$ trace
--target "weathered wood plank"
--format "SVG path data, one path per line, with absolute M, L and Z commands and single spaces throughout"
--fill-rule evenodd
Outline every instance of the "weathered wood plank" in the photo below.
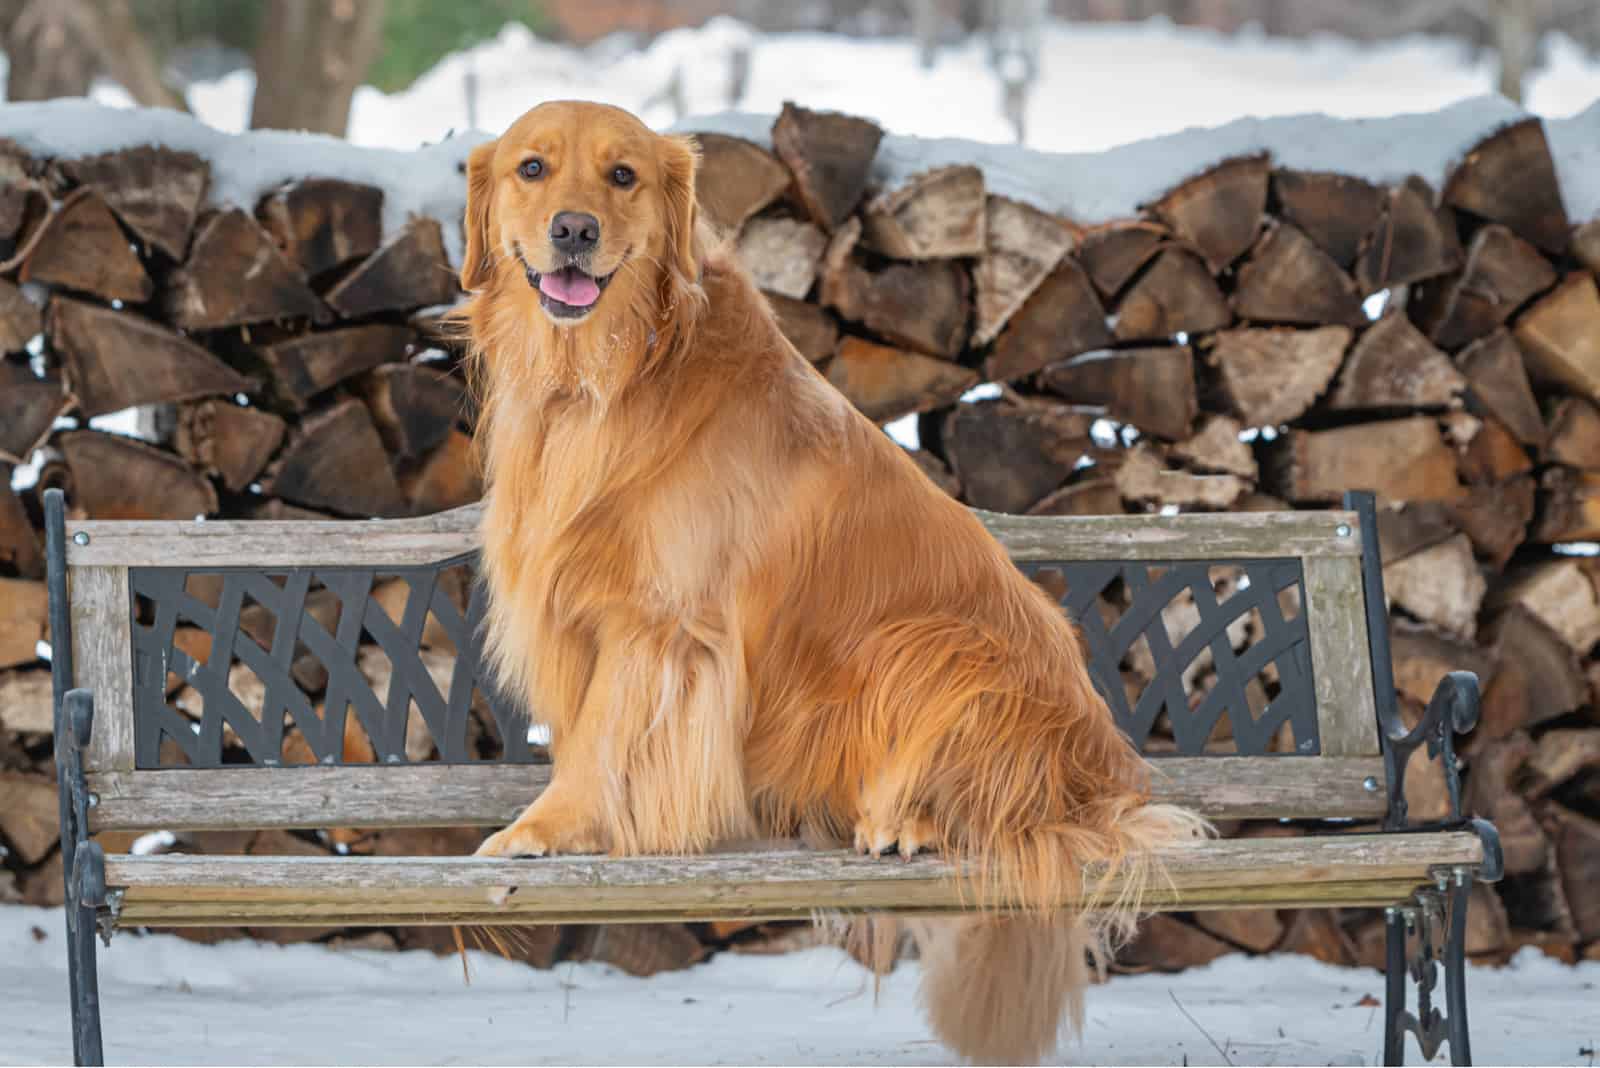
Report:
M 509 822 L 546 787 L 549 766 L 507 765 L 460 766 L 426 764 L 402 766 L 235 767 L 217 770 L 177 769 L 95 774 L 89 784 L 100 800 L 91 815 L 93 830 L 317 828 L 321 827 L 498 826 Z M 1384 811 L 1382 762 L 1376 758 L 1338 759 L 1275 756 L 1243 757 L 1156 758 L 1151 786 L 1155 800 L 1180 804 L 1219 819 L 1297 817 L 1377 817 Z M 1372 776 L 1380 788 L 1368 791 L 1362 784 Z
M 1379 755 L 1373 683 L 1360 561 L 1352 558 L 1308 558 L 1303 562 L 1307 618 L 1315 682 L 1321 755 L 1328 758 Z
M 124 566 L 73 567 L 69 572 L 70 614 L 75 686 L 92 690 L 94 701 L 94 719 L 91 744 L 84 764 L 92 771 L 130 771 L 134 765 L 130 600 L 128 570 Z

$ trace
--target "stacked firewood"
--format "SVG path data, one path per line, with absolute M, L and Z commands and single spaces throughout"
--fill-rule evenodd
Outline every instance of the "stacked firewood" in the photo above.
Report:
M 1506 845 L 1507 879 L 1475 893 L 1470 951 L 1498 960 L 1530 943 L 1566 959 L 1600 955 L 1600 717 L 1600 567 L 1580 546 L 1600 538 L 1600 224 L 1569 221 L 1542 126 L 1532 119 L 1501 128 L 1465 155 L 1436 189 L 1418 176 L 1385 188 L 1348 175 L 1287 170 L 1265 155 L 1228 159 L 1181 182 L 1132 217 L 1090 227 L 990 191 L 978 166 L 943 166 L 884 188 L 873 177 L 881 130 L 866 120 L 789 106 L 762 144 L 704 133 L 699 202 L 766 290 L 788 337 L 861 410 L 881 424 L 914 416 L 922 468 L 949 493 L 986 510 L 1059 515 L 1330 507 L 1351 487 L 1378 492 L 1397 682 L 1405 714 L 1414 718 L 1445 670 L 1473 669 L 1485 683 L 1483 722 L 1464 747 L 1467 807 L 1497 823 Z M 57 899 L 47 677 L 34 652 L 45 628 L 38 488 L 62 485 L 76 514 L 99 517 L 401 516 L 464 504 L 479 494 L 457 351 L 435 331 L 440 306 L 458 298 L 440 223 L 421 217 L 385 233 L 381 191 L 311 174 L 248 205 L 210 206 L 206 160 L 143 147 L 92 159 L 46 160 L 0 149 L 0 467 L 42 460 L 37 485 L 15 495 L 0 486 L 0 825 L 7 844 L 0 898 Z M 1233 951 L 1305 951 L 1331 961 L 1381 963 L 1381 921 L 1369 912 L 1294 911 L 1161 916 L 1124 960 L 1129 968 L 1182 966 Z M 689 962 L 719 948 L 778 949 L 806 938 L 792 925 L 711 924 L 530 932 L 515 950 L 535 962 L 596 956 L 642 972 Z M 468 852 L 478 832 L 191 835 L 180 846 L 228 851 Z M 1407 784 L 1414 818 L 1441 817 L 1448 804 L 1441 775 L 1419 756 Z M 153 443 L 87 428 L 89 418 L 144 405 Z M 1246 835 L 1302 833 L 1277 823 L 1225 828 Z M 405 930 L 376 937 L 434 946 L 439 935 Z M 1143 685 L 1145 665 L 1129 658 L 1130 685 Z

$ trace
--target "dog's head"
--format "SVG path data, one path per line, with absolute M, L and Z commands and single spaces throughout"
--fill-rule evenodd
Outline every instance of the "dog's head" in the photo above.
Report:
M 459 279 L 465 290 L 497 290 L 497 297 L 509 298 L 508 287 L 521 287 L 558 328 L 579 324 L 608 304 L 639 308 L 677 285 L 693 285 L 698 274 L 694 185 L 697 155 L 693 141 L 657 134 L 625 111 L 604 105 L 565 101 L 542 104 L 523 115 L 498 139 L 476 147 L 469 156 L 465 252 Z

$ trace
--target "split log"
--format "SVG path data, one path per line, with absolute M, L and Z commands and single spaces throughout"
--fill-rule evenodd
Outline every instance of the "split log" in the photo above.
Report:
M 1445 417 L 1447 433 L 1458 451 L 1458 469 L 1463 479 L 1471 483 L 1498 483 L 1533 470 L 1533 461 L 1500 422 L 1487 414 L 1481 419 L 1463 412 L 1450 412 Z
M 1587 941 L 1600 938 L 1600 895 L 1594 891 L 1600 884 L 1600 822 L 1559 806 L 1555 811 L 1554 859 L 1571 912 L 1572 923 L 1580 940 Z
M 738 238 L 737 254 L 760 288 L 797 300 L 805 299 L 815 281 L 818 267 L 828 242 L 826 234 L 814 224 L 802 220 L 777 217 L 760 217 L 746 223 Z
M 404 360 L 413 335 L 406 327 L 374 324 L 304 334 L 271 344 L 259 346 L 254 350 L 270 369 L 275 396 L 294 409 L 303 410 L 313 397 L 339 383 L 384 364 Z
M 984 376 L 987 381 L 1008 381 L 1030 374 L 1057 360 L 1109 345 L 1113 339 L 1106 326 L 1105 314 L 1082 268 L 1070 256 L 1064 257 L 1023 306 L 1013 314 L 984 363 Z
M 875 422 L 887 422 L 912 413 L 930 411 L 953 403 L 979 382 L 976 373 L 951 362 L 904 350 L 876 344 L 854 337 L 844 338 L 837 354 L 827 367 L 827 379 L 860 411 Z
M 331 634 L 337 633 L 342 602 L 336 593 L 322 586 L 309 592 L 302 608 L 303 614 Z M 241 609 L 239 621 L 241 631 L 265 650 L 273 648 L 277 617 L 264 606 L 251 601 Z M 264 685 L 243 664 L 232 664 L 229 674 L 229 688 L 252 715 L 260 717 L 265 697 Z M 291 672 L 297 684 L 308 694 L 318 693 L 328 684 L 327 666 L 313 652 L 298 650 L 291 664 Z M 370 761 L 372 757 L 368 740 L 359 730 L 355 716 L 350 716 L 345 727 L 345 759 Z M 305 763 L 315 763 L 303 735 L 299 735 L 293 743 L 286 740 L 285 756 L 289 755 L 290 744 L 297 750 L 304 746 L 308 758 Z
M 999 400 L 959 404 L 945 419 L 942 438 L 947 458 L 971 505 L 988 510 L 1021 514 L 1067 480 L 1077 460 L 1092 447 L 1089 431 L 1095 416 L 1059 406 L 1018 404 Z
M 1227 160 L 1177 186 L 1152 205 L 1152 210 L 1178 234 L 1199 250 L 1213 273 L 1220 273 L 1251 246 L 1257 234 L 1267 203 L 1269 164 L 1265 155 Z
M 1492 684 L 1498 667 L 1493 658 L 1474 642 L 1401 617 L 1393 617 L 1390 622 L 1391 650 L 1396 690 L 1419 705 L 1426 705 L 1431 699 L 1439 683 L 1450 671 L 1465 670 L 1474 672 L 1485 687 Z
M 214 214 L 200 223 L 186 262 L 170 276 L 163 298 L 168 317 L 182 330 L 202 330 L 297 318 L 323 321 L 328 313 L 299 272 L 280 254 L 271 238 L 251 216 L 242 210 L 232 209 Z
M 42 315 L 40 309 L 25 297 L 19 288 L 6 280 L 0 278 L 0 356 L 10 353 L 23 351 L 30 340 L 42 331 Z
M 1512 929 L 1522 929 L 1516 933 L 1532 936 L 1531 943 L 1549 946 L 1555 942 L 1567 961 L 1573 960 L 1571 944 L 1579 938 L 1572 917 L 1571 904 L 1568 900 L 1557 868 L 1553 850 L 1546 850 L 1544 865 L 1530 872 L 1512 872 L 1508 865 L 1506 877 L 1498 886 Z
M 716 228 L 725 233 L 737 233 L 747 220 L 780 198 L 789 187 L 792 179 L 787 167 L 770 152 L 744 139 L 713 133 L 702 133 L 694 136 L 700 147 L 701 161 L 695 175 L 696 199 L 699 207 Z
M 0 568 L 9 568 L 21 577 L 34 578 L 42 576 L 43 561 L 38 533 L 34 530 L 22 502 L 11 488 L 12 465 L 0 462 Z
M 1204 473 L 1231 474 L 1245 479 L 1253 483 L 1259 475 L 1258 465 L 1249 446 L 1240 440 L 1241 426 L 1236 420 L 1224 415 L 1210 415 L 1204 417 L 1199 430 L 1193 436 L 1172 446 L 1169 452 L 1172 457 L 1191 469 Z
M 1473 343 L 1457 357 L 1458 366 L 1466 376 L 1472 398 L 1477 404 L 1500 420 L 1519 442 L 1532 448 L 1541 448 L 1546 440 L 1546 428 L 1527 376 L 1521 351 L 1509 332 L 1500 328 Z
M 1347 489 L 1373 490 L 1384 502 L 1408 500 L 1457 500 L 1465 494 L 1457 476 L 1456 457 L 1431 417 L 1420 416 L 1313 432 L 1295 430 L 1277 443 L 1272 454 L 1279 494 L 1297 504 L 1333 504 Z
M 138 237 L 176 262 L 183 260 L 209 184 L 210 164 L 195 154 L 157 146 L 142 145 L 89 157 L 55 162 L 55 169 L 71 183 L 93 188 Z
M 1385 199 L 1385 190 L 1361 179 L 1334 173 L 1291 171 L 1278 171 L 1273 176 L 1273 189 L 1283 217 L 1302 231 L 1341 267 L 1347 270 L 1354 264 L 1362 239 L 1378 225 Z
M 1252 488 L 1250 483 L 1234 475 L 1198 475 L 1187 472 L 1167 469 L 1159 453 L 1147 443 L 1141 442 L 1131 450 L 1113 475 L 1113 480 L 1124 500 L 1162 506 L 1174 506 L 1184 510 L 1223 510 L 1231 508 Z
M 1367 322 L 1354 281 L 1324 252 L 1292 224 L 1276 223 L 1267 229 L 1238 270 L 1238 279 L 1233 299 L 1234 311 L 1242 319 L 1258 322 L 1316 325 L 1331 324 L 1361 326 Z
M 483 488 L 479 467 L 472 453 L 472 439 L 460 430 L 450 428 L 443 442 L 430 453 L 415 470 L 408 473 L 400 482 L 401 489 L 410 505 L 412 515 L 428 515 L 475 503 L 482 498 Z
M 896 259 L 917 260 L 981 256 L 985 248 L 986 200 L 982 170 L 969 164 L 942 167 L 914 176 L 898 188 L 882 192 L 869 201 L 862 213 L 864 227 L 863 244 L 876 252 Z
M 1402 312 L 1391 310 L 1361 334 L 1344 365 L 1339 381 L 1328 401 L 1333 410 L 1371 410 L 1441 408 L 1454 404 L 1466 387 L 1466 380 L 1445 354 L 1433 346 Z
M 284 439 L 288 427 L 279 417 L 263 410 L 241 406 L 227 400 L 212 399 L 186 405 L 179 410 L 174 442 L 177 452 L 199 470 L 218 478 L 229 491 L 243 491 L 262 470 Z
M 1276 911 L 1268 909 L 1220 909 L 1200 911 L 1194 914 L 1195 923 L 1203 930 L 1240 948 L 1256 954 L 1269 952 L 1279 943 L 1285 932 L 1285 926 Z
M 0 669 L 35 663 L 39 658 L 35 648 L 38 642 L 48 640 L 48 600 L 44 583 L 40 581 L 0 577 Z
M 71 475 L 71 501 L 89 519 L 163 519 L 188 520 L 217 513 L 218 500 L 213 486 L 179 457 L 134 439 L 91 430 L 65 432 L 56 439 Z
M 1093 478 L 1063 487 L 1049 494 L 1028 510 L 1029 515 L 1119 515 L 1125 512 L 1122 494 L 1113 478 Z
M 18 279 L 92 294 L 110 302 L 143 303 L 153 296 L 154 285 L 111 211 L 93 190 L 81 189 L 68 196 L 48 219 L 22 264 Z
M 1543 732 L 1526 763 L 1527 774 L 1519 783 L 1526 797 L 1535 800 L 1545 797 L 1577 776 L 1600 769 L 1600 732 L 1590 728 L 1556 728 Z
M 1522 475 L 1497 483 L 1472 485 L 1465 496 L 1444 506 L 1452 522 L 1470 537 L 1476 551 L 1495 569 L 1502 568 L 1528 535 L 1528 525 L 1535 515 L 1536 483 L 1532 475 Z
M 1388 191 L 1380 221 L 1361 246 L 1353 274 L 1363 292 L 1369 293 L 1436 277 L 1454 271 L 1462 265 L 1462 252 L 1452 219 L 1447 209 L 1435 210 L 1433 190 L 1421 178 L 1413 177 Z
M 60 381 L 34 378 L 26 365 L 0 359 L 0 463 L 25 464 L 47 436 L 56 420 L 68 409 L 72 401 Z
M 1487 592 L 1487 583 L 1477 565 L 1470 540 L 1461 533 L 1397 561 L 1385 563 L 1383 568 L 1385 592 L 1390 601 L 1416 618 L 1436 626 L 1448 634 L 1469 639 L 1475 634 L 1477 614 Z
M 49 776 L 13 771 L 0 771 L 0 832 L 22 864 L 29 866 L 37 864 L 51 852 L 59 840 L 57 787 Z
M 1507 738 L 1485 746 L 1475 753 L 1472 770 L 1464 783 L 1463 806 L 1466 811 L 1491 821 L 1500 832 L 1507 873 L 1522 874 L 1544 867 L 1548 854 L 1547 838 L 1522 796 L 1514 787 L 1533 749 L 1526 733 L 1520 731 Z
M 1600 640 L 1600 592 L 1596 591 L 1594 561 L 1564 558 L 1545 562 L 1517 571 L 1498 587 L 1490 604 L 1497 612 L 1515 604 L 1541 621 L 1563 640 L 1577 656 L 1582 657 Z
M 994 339 L 1073 247 L 1073 233 L 1061 220 L 1032 206 L 992 194 L 986 200 L 985 250 L 974 269 L 976 296 L 972 345 L 981 346 Z
M 446 256 L 439 222 L 429 217 L 415 217 L 326 293 L 327 303 L 343 318 L 356 318 L 384 311 L 403 311 L 452 302 L 459 293 L 456 273 Z
M 428 367 L 415 364 L 391 364 L 376 368 L 363 382 L 361 390 L 385 446 L 392 454 L 406 458 L 422 456 L 434 450 L 448 438 L 457 424 L 468 419 L 468 401 L 464 385 L 457 379 Z
M 1600 471 L 1600 409 L 1589 401 L 1578 397 L 1564 397 L 1553 405 L 1549 428 L 1548 444 L 1543 456 L 1545 460 L 1585 470 Z
M 1218 369 L 1221 393 L 1228 407 L 1247 426 L 1280 426 L 1301 417 L 1328 385 L 1341 364 L 1354 332 L 1346 326 L 1328 326 L 1303 331 L 1286 328 L 1243 328 L 1220 332 L 1208 361 Z
M 884 130 L 868 120 L 833 112 L 811 111 L 786 101 L 771 131 L 774 150 L 791 171 L 798 197 L 814 221 L 830 233 L 849 217 L 862 198 Z
M 308 178 L 293 182 L 263 198 L 257 208 L 257 217 L 285 257 L 308 278 L 314 280 L 329 271 L 372 254 L 382 243 L 382 209 L 384 194 L 380 188 L 328 178 Z
M 396 480 L 380 436 L 364 404 L 352 398 L 305 420 L 263 480 L 263 492 L 298 504 L 352 516 L 394 517 L 407 512 L 404 496 Z
M 183 335 L 133 314 L 58 296 L 50 304 L 47 327 L 52 346 L 64 359 L 67 382 L 85 418 L 118 411 L 137 405 L 174 403 L 209 396 L 228 396 L 255 391 L 256 384 Z
M 1380 508 L 1377 514 L 1377 525 L 1381 558 L 1385 564 L 1392 563 L 1448 539 L 1459 532 L 1450 515 L 1447 506 L 1439 502 L 1404 502 L 1396 506 Z
M 1600 217 L 1582 224 L 1574 229 L 1571 238 L 1571 253 L 1578 263 L 1591 272 L 1600 273 Z
M 1074 405 L 1105 407 L 1111 418 L 1137 427 L 1141 432 L 1174 441 L 1188 437 L 1199 410 L 1197 400 L 1192 351 L 1186 346 L 1094 351 L 1049 365 L 1040 376 L 1044 385 Z
M 1230 324 L 1232 317 L 1226 301 L 1212 276 L 1198 256 L 1182 248 L 1170 247 L 1160 252 L 1149 268 L 1129 287 L 1116 308 L 1115 337 L 1121 341 L 1166 341 L 1180 334 L 1192 335 L 1222 328 Z
M 1113 967 L 1117 972 L 1134 973 L 1154 971 L 1177 971 L 1206 964 L 1232 952 L 1233 948 L 1226 942 L 1171 915 L 1158 913 L 1141 922 L 1139 933 L 1133 942 L 1119 953 Z
M 1541 120 L 1531 117 L 1502 128 L 1475 146 L 1455 169 L 1444 185 L 1443 202 L 1505 226 L 1546 252 L 1557 256 L 1567 249 L 1570 225 L 1562 200 L 1560 186 Z
M 941 459 L 924 449 L 908 450 L 908 455 L 921 471 L 940 489 L 953 498 L 959 499 L 961 495 L 960 483 Z
M 1532 297 L 1554 285 L 1558 279 L 1554 268 L 1538 250 L 1503 226 L 1491 223 L 1479 231 L 1468 248 L 1465 266 L 1460 274 L 1430 282 L 1420 296 L 1414 294 L 1408 309 L 1436 345 L 1453 350 L 1486 335 L 1506 322 L 1514 312 Z
M 1542 544 L 1554 544 L 1600 540 L 1600 472 L 1587 472 L 1565 467 L 1553 466 L 1541 473 L 1538 518 L 1529 536 L 1532 541 Z
M 1574 271 L 1517 319 L 1512 331 L 1527 361 L 1528 372 L 1535 383 L 1565 389 L 1600 403 L 1600 295 L 1593 276 L 1584 271 Z
M 565 959 L 580 961 L 592 961 L 611 965 L 630 975 L 643 978 L 663 972 L 681 970 L 705 958 L 709 952 L 683 923 L 635 923 L 607 925 L 591 925 L 578 927 Z
M 53 700 L 51 674 L 47 669 L 0 672 L 0 730 L 37 734 L 50 734 L 53 730 Z
M 825 268 L 821 301 L 848 321 L 860 323 L 887 341 L 928 354 L 952 359 L 961 353 L 965 342 L 972 284 L 965 269 L 959 262 L 946 260 L 917 263 L 893 263 L 879 271 L 870 271 L 851 261 L 839 269 Z
M 1588 685 L 1580 664 L 1570 645 L 1557 632 L 1524 606 L 1513 604 L 1503 611 L 1492 615 L 1481 630 L 1480 637 L 1493 650 L 1512 691 L 1508 696 L 1521 709 L 1522 725 L 1533 726 L 1565 715 L 1589 701 Z
M 820 363 L 834 353 L 839 337 L 839 325 L 830 312 L 814 304 L 767 292 L 766 296 L 782 333 L 806 359 L 813 363 Z
M 1110 223 L 1086 232 L 1075 254 L 1103 298 L 1113 300 L 1144 266 L 1150 262 L 1171 240 L 1171 233 L 1156 224 L 1142 221 Z

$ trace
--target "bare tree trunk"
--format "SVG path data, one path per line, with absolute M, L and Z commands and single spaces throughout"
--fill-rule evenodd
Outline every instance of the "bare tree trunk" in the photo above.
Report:
M 252 128 L 300 129 L 342 136 L 346 133 L 352 96 L 380 49 L 386 0 L 268 0 L 254 63 L 257 79 L 250 124 Z
M 5 97 L 12 101 L 31 101 L 86 95 L 97 69 L 95 57 L 83 40 L 67 3 L 54 0 L 9 0 L 0 9 L 0 25 L 4 28 L 3 45 L 10 64 Z
M 1525 78 L 1533 62 L 1537 39 L 1537 22 L 1531 0 L 1491 0 L 1491 36 L 1500 61 L 1499 92 L 1516 103 L 1522 103 Z

